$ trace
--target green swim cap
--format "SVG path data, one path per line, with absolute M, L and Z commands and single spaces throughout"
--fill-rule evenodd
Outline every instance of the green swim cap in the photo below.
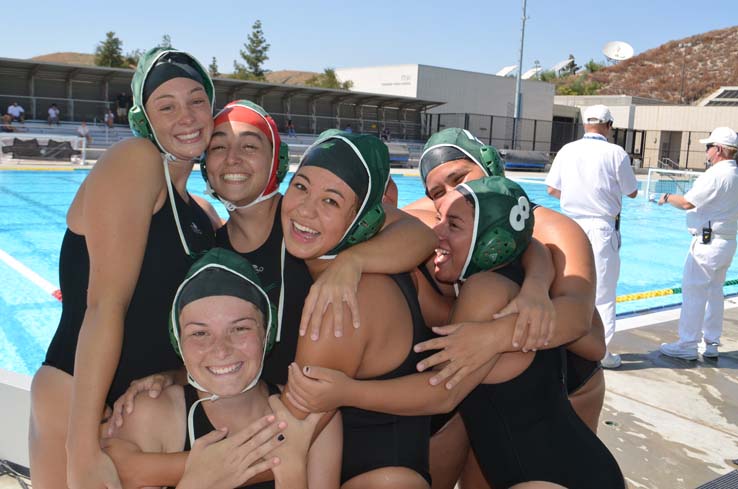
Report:
M 330 257 L 351 246 L 369 239 L 379 231 L 384 223 L 385 213 L 382 204 L 382 198 L 389 179 L 390 162 L 387 146 L 375 136 L 367 134 L 348 133 L 333 129 L 322 132 L 315 143 L 307 149 L 300 162 L 300 166 L 319 166 L 330 171 L 346 182 L 357 194 L 360 204 L 356 217 L 345 232 L 341 240 L 325 257 Z
M 448 128 L 432 135 L 424 146 L 424 151 L 420 159 L 419 168 L 423 182 L 425 183 L 428 175 L 434 168 L 447 162 L 459 159 L 468 159 L 475 163 L 482 168 L 487 176 L 504 176 L 504 165 L 498 151 L 492 146 L 485 145 L 468 130 L 459 128 Z
M 148 77 L 154 68 L 161 63 L 169 61 L 179 65 L 186 65 L 185 71 L 193 71 L 199 75 L 203 81 L 205 91 L 210 101 L 212 113 L 215 100 L 213 83 L 207 70 L 192 56 L 188 53 L 170 48 L 156 47 L 151 49 L 141 56 L 139 60 L 131 82 L 131 89 L 133 97 L 133 105 L 128 113 L 129 124 L 135 136 L 150 139 L 164 154 L 169 152 L 161 146 L 151 125 L 145 110 L 144 91 L 149 93 L 156 88 L 146 84 Z M 196 77 L 183 74 L 183 76 L 194 79 Z
M 223 295 L 237 297 L 252 303 L 264 314 L 265 342 L 259 373 L 245 391 L 256 385 L 260 377 L 265 355 L 274 345 L 277 332 L 276 320 L 277 316 L 275 308 L 260 283 L 259 279 L 250 262 L 235 252 L 220 248 L 214 248 L 205 253 L 190 269 L 175 295 L 169 319 L 170 340 L 176 353 L 181 357 L 180 326 L 179 316 L 183 306 L 200 298 Z M 197 382 L 188 375 L 189 382 L 198 389 L 205 391 Z
M 455 189 L 474 205 L 474 224 L 472 241 L 468 255 L 460 276 L 462 280 L 478 272 L 498 268 L 510 263 L 519 257 L 528 246 L 532 238 L 534 218 L 529 199 L 524 190 L 516 183 L 504 177 L 492 176 L 459 185 Z

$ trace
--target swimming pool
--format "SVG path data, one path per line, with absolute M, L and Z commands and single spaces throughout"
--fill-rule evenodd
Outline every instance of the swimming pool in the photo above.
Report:
M 31 375 L 43 360 L 47 346 L 55 330 L 61 310 L 60 303 L 53 294 L 58 285 L 58 255 L 65 228 L 66 211 L 78 187 L 89 172 L 82 170 L 68 171 L 0 171 L 0 368 Z M 685 228 L 684 213 L 671 207 L 661 208 L 640 197 L 634 200 L 625 199 L 622 224 L 623 244 L 621 251 L 622 267 L 617 293 L 622 295 L 680 286 L 683 261 L 691 238 Z M 681 303 L 681 294 L 621 303 L 617 306 L 619 315 Z M 415 200 L 424 194 L 418 177 L 395 175 L 401 206 Z M 518 179 L 535 202 L 558 210 L 558 201 L 548 196 L 541 179 Z M 194 173 L 189 182 L 191 192 L 204 195 L 204 183 L 198 173 Z M 738 264 L 734 263 L 728 274 L 728 279 L 738 278 Z M 738 286 L 726 287 L 726 293 L 738 293 Z M 225 217 L 227 212 L 216 202 L 215 207 Z

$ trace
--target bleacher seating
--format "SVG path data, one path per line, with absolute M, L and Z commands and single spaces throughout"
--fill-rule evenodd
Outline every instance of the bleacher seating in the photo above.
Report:
M 109 147 L 118 141 L 132 137 L 132 132 L 128 126 L 117 124 L 109 128 L 102 124 L 88 123 L 92 143 L 87 146 L 87 159 L 94 161 Z M 423 142 L 418 142 L 393 141 L 388 144 L 392 165 L 406 168 L 411 167 L 416 167 L 423 148 Z M 30 133 L 37 134 L 76 136 L 79 123 L 73 122 L 62 122 L 58 125 L 49 126 L 46 121 L 34 120 L 27 120 L 24 125 L 15 124 L 16 127 L 21 128 Z M 282 140 L 290 146 L 290 163 L 297 163 L 305 150 L 317 139 L 317 135 L 307 134 L 299 134 L 292 136 L 281 134 Z

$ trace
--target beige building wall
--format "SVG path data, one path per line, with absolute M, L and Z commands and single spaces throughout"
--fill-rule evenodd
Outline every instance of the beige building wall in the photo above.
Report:
M 615 127 L 643 131 L 645 138 L 643 160 L 643 167 L 657 167 L 661 154 L 661 145 L 668 132 L 677 132 L 682 134 L 679 146 L 679 164 L 681 168 L 700 169 L 704 168 L 704 146 L 698 140 L 704 138 L 716 127 L 725 126 L 738 130 L 738 107 L 730 106 L 693 106 L 667 105 L 659 100 L 622 96 L 555 96 L 555 104 L 562 106 L 574 106 L 582 108 L 597 104 L 608 105 L 613 115 Z
M 419 65 L 415 64 L 397 65 L 376 67 L 342 68 L 336 69 L 337 78 L 343 82 L 349 80 L 353 82 L 352 91 L 411 97 L 419 97 L 418 90 L 418 73 Z
M 514 112 L 515 79 L 482 73 L 431 66 L 413 64 L 415 65 L 402 65 L 336 69 L 337 78 L 342 81 L 351 80 L 354 84 L 351 90 L 388 95 L 410 96 L 428 100 L 444 101 L 444 105 L 428 110 L 429 113 L 463 113 L 512 117 Z M 528 119 L 552 121 L 554 90 L 553 84 L 534 80 L 523 80 L 522 85 L 523 99 L 521 117 Z

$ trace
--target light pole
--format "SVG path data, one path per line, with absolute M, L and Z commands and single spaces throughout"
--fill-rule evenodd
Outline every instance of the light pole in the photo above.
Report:
M 685 89 L 685 82 L 686 60 L 686 48 L 692 47 L 692 43 L 686 42 L 688 43 L 679 43 L 678 47 L 682 49 L 683 56 L 682 65 L 681 76 L 680 97 L 680 101 L 683 105 L 685 101 L 684 95 Z
M 527 0 L 522 0 L 522 7 L 521 30 L 519 55 L 518 70 L 517 69 L 516 84 L 514 106 L 514 121 L 512 139 L 512 149 L 515 149 L 516 145 L 516 134 L 519 123 L 521 108 L 521 83 L 524 43 L 526 16 L 526 10 Z

